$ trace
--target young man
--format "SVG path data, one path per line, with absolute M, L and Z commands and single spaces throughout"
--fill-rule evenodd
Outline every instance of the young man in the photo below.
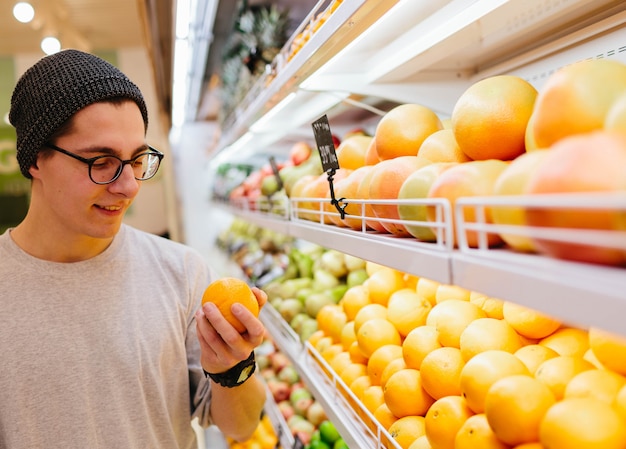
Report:
M 262 342 L 265 330 L 261 322 L 243 307 L 233 306 L 233 313 L 248 329 L 240 335 L 211 303 L 200 306 L 203 291 L 214 278 L 200 255 L 186 246 L 122 225 L 123 216 L 137 194 L 143 181 L 155 175 L 163 155 L 146 143 L 147 110 L 140 90 L 118 69 L 96 56 L 71 49 L 41 59 L 20 78 L 12 95 L 10 119 L 17 132 L 17 157 L 23 175 L 32 180 L 30 207 L 22 223 L 0 236 L 0 443 L 1 449 L 192 448 L 198 447 L 191 421 L 196 416 L 202 426 L 216 424 L 225 434 L 243 441 L 255 430 L 265 399 L 265 389 L 254 371 L 254 348 Z M 261 306 L 267 299 L 262 291 L 253 289 Z

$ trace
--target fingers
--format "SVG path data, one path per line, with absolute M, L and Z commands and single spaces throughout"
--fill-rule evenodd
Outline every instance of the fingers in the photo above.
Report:
M 267 300 L 267 294 L 262 290 L 256 287 L 252 287 L 252 290 L 256 297 L 259 304 L 259 308 L 261 308 L 266 304 Z

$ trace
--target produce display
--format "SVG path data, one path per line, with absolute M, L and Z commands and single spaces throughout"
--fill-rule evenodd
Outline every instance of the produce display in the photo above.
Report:
M 323 306 L 317 314 L 318 330 L 307 339 L 314 357 L 329 376 L 339 379 L 343 393 L 352 392 L 360 401 L 348 401 L 375 433 L 374 422 L 380 423 L 401 448 L 463 449 L 468 448 L 535 448 L 539 449 L 592 448 L 626 448 L 626 339 L 595 328 L 582 329 L 523 306 L 450 285 L 442 284 L 367 262 L 368 279 L 358 286 L 351 287 L 337 303 Z

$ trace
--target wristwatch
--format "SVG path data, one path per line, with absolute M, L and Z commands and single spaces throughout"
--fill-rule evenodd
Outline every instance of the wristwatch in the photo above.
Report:
M 254 350 L 247 359 L 240 362 L 225 372 L 219 373 L 210 373 L 203 369 L 205 376 L 210 378 L 215 382 L 225 387 L 232 388 L 242 384 L 255 373 L 256 365 Z

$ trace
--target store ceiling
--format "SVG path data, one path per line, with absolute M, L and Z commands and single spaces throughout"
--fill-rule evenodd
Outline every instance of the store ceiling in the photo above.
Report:
M 147 46 L 153 59 L 157 91 L 165 111 L 171 110 L 171 79 L 173 32 L 172 12 L 175 8 L 176 0 L 29 0 L 36 12 L 34 20 L 28 24 L 21 23 L 14 19 L 12 12 L 13 7 L 18 0 L 0 0 L 0 57 L 21 54 L 43 53 L 40 48 L 41 39 L 48 34 L 56 35 L 61 41 L 63 46 L 89 51 L 108 50 L 125 47 Z M 204 78 L 207 83 L 211 74 L 220 72 L 221 50 L 232 28 L 238 3 L 233 0 L 221 0 L 218 5 L 216 20 L 212 27 L 213 39 L 208 53 Z M 269 2 L 288 9 L 293 28 L 299 24 L 308 14 L 315 2 L 298 0 L 275 0 Z M 269 3 L 261 0 L 248 0 L 249 5 Z

